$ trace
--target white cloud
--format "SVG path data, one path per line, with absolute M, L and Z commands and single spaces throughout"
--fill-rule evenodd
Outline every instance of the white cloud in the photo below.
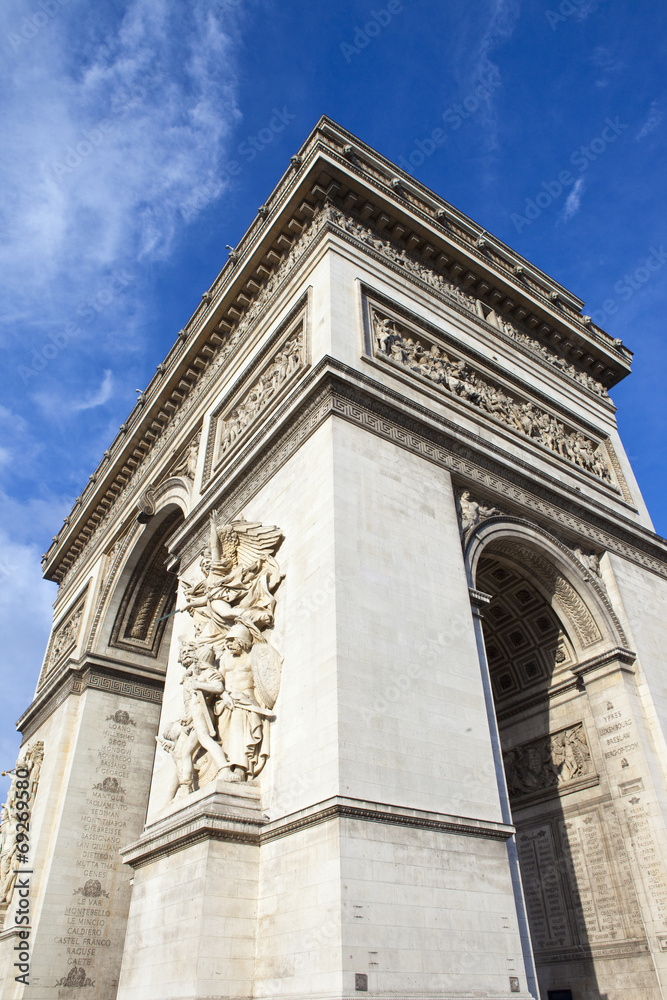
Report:
M 491 0 L 480 40 L 476 48 L 472 76 L 468 83 L 468 87 L 474 87 L 480 82 L 499 81 L 501 76 L 498 64 L 492 60 L 491 55 L 496 48 L 511 38 L 520 14 L 520 0 Z M 498 147 L 498 121 L 494 97 L 492 96 L 480 105 L 479 120 L 485 131 L 485 141 L 490 150 Z
M 564 222 L 568 221 L 579 212 L 581 201 L 585 186 L 584 178 L 580 178 L 576 181 L 572 190 L 568 195 L 563 209 L 562 218 Z
M 0 462 L 12 496 L 0 493 L 0 625 L 4 701 L 0 709 L 0 770 L 13 765 L 18 744 L 12 724 L 31 699 L 49 631 L 54 587 L 41 579 L 41 552 L 71 505 L 72 496 L 53 496 L 47 488 L 54 461 L 38 430 L 41 413 L 48 414 L 50 439 L 60 457 L 88 414 L 95 413 L 97 438 L 106 433 L 103 407 L 114 391 L 113 373 L 130 357 L 141 357 L 147 345 L 152 261 L 167 258 L 186 225 L 225 191 L 228 144 L 238 119 L 235 55 L 237 18 L 217 17 L 211 0 L 126 0 L 87 7 L 66 3 L 45 24 L 42 6 L 7 0 L 0 4 L 0 40 L 4 41 L 0 72 L 3 101 L 3 139 L 0 149 L 0 267 L 3 276 L 0 311 L 12 388 L 32 426 L 0 404 Z M 75 448 L 59 481 L 71 483 L 90 458 Z M 29 379 L 21 378 L 20 367 L 32 366 Z M 40 27 L 29 27 L 38 10 Z M 104 375 L 96 368 L 103 357 Z
M 95 408 L 104 404 L 110 399 L 113 391 L 113 379 L 111 370 L 105 370 L 102 382 L 99 389 L 95 392 L 89 394 L 81 400 L 71 403 L 71 409 L 76 412 Z
M 653 131 L 661 122 L 663 118 L 663 113 L 659 106 L 657 101 L 653 101 L 650 106 L 648 117 L 645 121 L 635 137 L 637 141 L 640 141 Z
M 0 154 L 0 225 L 4 236 L 0 259 L 5 287 L 14 289 L 13 301 L 1 310 L 38 329 L 44 297 L 50 300 L 51 310 L 66 313 L 68 301 L 76 305 L 110 268 L 145 257 L 166 257 L 180 228 L 221 194 L 225 186 L 225 145 L 238 118 L 232 39 L 224 31 L 205 0 L 183 5 L 174 0 L 130 0 L 119 10 L 83 24 L 76 9 L 67 7 L 0 64 L 0 85 L 3 91 L 3 150 Z M 13 3 L 1 7 L 0 30 L 7 37 L 21 27 L 23 7 Z

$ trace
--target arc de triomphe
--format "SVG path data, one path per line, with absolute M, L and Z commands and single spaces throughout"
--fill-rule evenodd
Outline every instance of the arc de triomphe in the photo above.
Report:
M 659 1000 L 667 982 L 667 689 L 665 683 L 667 547 L 654 531 L 618 435 L 609 389 L 629 373 L 631 353 L 582 314 L 582 301 L 339 126 L 323 117 L 296 156 L 138 400 L 43 559 L 45 576 L 60 583 L 52 632 L 33 702 L 19 721 L 24 745 L 3 817 L 0 871 L 4 921 L 0 942 L 4 998 L 94 997 L 103 1000 L 176 1000 L 182 998 L 504 998 Z M 30 812 L 30 875 L 21 870 L 21 813 Z M 30 986 L 17 980 L 15 961 L 29 951 Z M 29 880 L 30 932 L 19 923 Z

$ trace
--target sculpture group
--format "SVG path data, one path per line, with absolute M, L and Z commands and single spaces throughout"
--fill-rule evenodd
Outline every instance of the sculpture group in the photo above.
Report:
M 504 754 L 504 762 L 509 794 L 513 798 L 543 791 L 589 775 L 594 769 L 590 751 L 582 723 L 511 749 Z
M 302 344 L 302 330 L 301 332 L 286 342 L 274 358 L 272 363 L 268 369 L 249 390 L 243 401 L 239 402 L 222 425 L 220 441 L 220 453 L 227 451 L 247 427 L 278 393 L 284 384 L 298 369 L 301 362 Z
M 535 440 L 553 452 L 570 461 L 606 482 L 611 482 L 611 475 L 604 457 L 604 449 L 587 438 L 579 431 L 568 431 L 562 423 L 552 415 L 527 401 L 521 402 L 485 380 L 465 361 L 451 358 L 435 343 L 425 347 L 420 341 L 404 335 L 394 321 L 373 311 L 374 333 L 377 353 L 398 365 L 422 376 L 444 389 L 478 407 L 515 430 Z
M 183 715 L 165 728 L 158 742 L 172 757 L 176 769 L 169 797 L 181 797 L 217 778 L 236 782 L 250 780 L 259 775 L 269 756 L 269 726 L 279 690 L 282 660 L 265 635 L 274 626 L 275 592 L 283 577 L 274 556 L 283 536 L 279 529 L 239 520 L 218 526 L 215 510 L 210 516 L 210 547 L 204 548 L 200 558 L 201 578 L 194 584 L 181 580 L 185 604 L 181 610 L 191 615 L 195 635 L 180 644 L 179 662 L 183 668 Z

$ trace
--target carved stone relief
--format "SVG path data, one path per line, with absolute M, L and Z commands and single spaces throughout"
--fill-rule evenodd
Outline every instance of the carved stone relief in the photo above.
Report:
M 503 756 L 509 794 L 514 799 L 553 789 L 559 789 L 569 784 L 594 775 L 594 768 L 583 725 L 580 721 L 572 726 L 513 748 L 505 752 Z
M 325 205 L 316 210 L 310 222 L 306 224 L 302 233 L 293 243 L 290 250 L 268 277 L 256 297 L 240 319 L 226 335 L 215 356 L 190 390 L 177 410 L 169 420 L 164 431 L 153 441 L 143 457 L 130 472 L 114 500 L 99 520 L 89 522 L 90 532 L 80 536 L 81 544 L 74 559 L 59 579 L 61 588 L 65 589 L 72 577 L 72 571 L 83 548 L 100 535 L 109 531 L 109 527 L 134 496 L 142 490 L 143 484 L 156 469 L 163 453 L 174 438 L 180 426 L 190 415 L 210 386 L 240 347 L 247 339 L 281 285 L 287 280 L 301 259 L 310 252 L 318 235 L 331 219 L 331 205 Z M 82 501 L 82 497 L 74 504 L 73 513 L 79 507 Z M 72 515 L 65 519 L 65 524 L 69 524 Z
M 20 769 L 21 777 L 13 776 L 7 799 L 0 812 L 0 907 L 4 904 L 5 908 L 11 901 L 22 855 L 21 847 L 26 841 L 26 834 L 29 830 L 30 815 L 35 801 L 44 755 L 44 744 L 42 740 L 27 746 L 17 760 L 15 771 Z
M 219 524 L 215 510 L 210 517 L 210 545 L 200 553 L 201 578 L 193 585 L 181 580 L 186 606 L 180 610 L 191 616 L 195 635 L 181 644 L 179 662 L 183 668 L 183 712 L 180 718 L 169 724 L 158 739 L 159 746 L 172 756 L 175 768 L 172 796 L 181 797 L 217 778 L 245 782 L 259 775 L 269 756 L 269 728 L 280 685 L 282 659 L 266 636 L 273 627 L 276 601 L 274 594 L 283 578 L 274 556 L 283 539 L 280 529 L 242 520 Z
M 270 403 L 304 366 L 304 324 L 303 319 L 287 340 L 283 342 L 264 367 L 262 373 L 226 410 L 224 416 L 219 419 L 217 431 L 218 435 L 217 455 L 218 459 L 230 450 L 251 424 L 257 419 Z
M 461 531 L 464 537 L 469 530 L 488 518 L 501 513 L 499 509 L 487 506 L 472 497 L 469 490 L 463 490 L 458 498 L 457 504 Z
M 331 211 L 332 219 L 337 225 L 390 260 L 418 277 L 454 301 L 476 317 L 487 321 L 501 332 L 518 342 L 565 374 L 573 378 L 603 398 L 609 397 L 606 388 L 581 367 L 566 359 L 560 354 L 542 344 L 530 333 L 522 330 L 515 324 L 497 314 L 453 279 L 444 277 L 421 259 L 414 256 L 402 245 L 382 236 L 372 229 L 358 222 L 352 216 L 332 206 Z
M 83 615 L 86 595 L 84 594 L 56 628 L 53 633 L 45 666 L 44 675 L 55 668 L 76 646 L 78 639 L 81 622 Z
M 187 446 L 178 457 L 170 472 L 171 476 L 180 476 L 188 479 L 194 481 L 196 473 L 201 435 L 201 430 L 190 441 Z
M 600 557 L 598 553 L 590 551 L 585 551 L 579 546 L 574 546 L 571 550 L 574 556 L 583 567 L 590 573 L 601 579 L 600 566 Z
M 253 301 L 227 335 L 208 366 L 199 377 L 157 438 L 146 444 L 146 451 L 127 472 L 115 499 L 107 509 L 97 508 L 101 518 L 87 522 L 90 532 L 78 536 L 79 547 L 68 567 L 58 576 L 61 586 L 71 578 L 71 571 L 84 547 L 102 531 L 106 531 L 117 512 L 141 488 L 137 481 L 145 480 L 155 468 L 159 458 L 210 384 L 254 327 L 278 288 L 294 269 L 298 261 L 310 252 L 318 235 L 327 224 L 335 225 L 444 294 L 477 318 L 489 321 L 489 312 L 485 313 L 482 304 L 453 280 L 444 278 L 422 260 L 415 257 L 403 246 L 380 235 L 327 201 L 316 209 L 287 254 L 271 273 Z M 501 333 L 511 336 L 528 349 L 602 397 L 607 397 L 606 389 L 583 369 L 542 344 L 530 333 L 504 319 L 493 323 Z M 632 502 L 627 488 L 619 477 L 625 499 Z M 73 508 L 73 514 L 83 501 L 83 494 Z M 220 286 L 218 282 L 212 290 L 217 293 Z M 71 515 L 64 520 L 66 525 L 70 523 Z M 111 450 L 116 453 L 118 440 Z M 613 464 L 615 456 L 610 455 Z
M 411 330 L 373 307 L 371 311 L 375 356 L 394 364 L 409 372 L 425 378 L 443 392 L 450 393 L 480 409 L 517 432 L 536 441 L 560 457 L 569 461 L 606 482 L 613 483 L 604 446 L 588 438 L 579 430 L 568 428 L 556 417 L 515 393 L 510 394 L 499 384 L 493 384 L 486 375 L 482 377 L 468 361 L 448 355 L 436 342 L 420 333 L 421 339 L 413 339 Z

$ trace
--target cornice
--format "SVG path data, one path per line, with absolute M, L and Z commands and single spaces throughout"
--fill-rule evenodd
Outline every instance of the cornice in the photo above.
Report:
M 144 459 L 168 424 L 174 427 L 174 416 L 213 361 L 233 343 L 249 315 L 256 324 L 257 302 L 269 292 L 273 296 L 272 277 L 326 199 L 355 204 L 360 200 L 355 188 L 363 193 L 361 212 L 388 229 L 403 246 L 437 262 L 455 280 L 461 271 L 464 281 L 476 284 L 476 294 L 499 297 L 506 315 L 523 313 L 541 339 L 555 338 L 580 354 L 582 345 L 605 360 L 599 363 L 613 381 L 627 374 L 629 354 L 604 333 L 589 326 L 576 314 L 581 302 L 535 268 L 530 267 L 530 281 L 521 258 L 492 237 L 480 248 L 480 229 L 474 223 L 327 118 L 322 118 L 292 163 L 182 331 L 98 467 L 44 559 L 45 576 L 61 582 L 95 530 Z M 452 248 L 465 253 L 464 265 L 460 255 L 451 258 Z M 356 154 L 344 154 L 351 139 Z M 493 288 L 487 279 L 504 283 L 503 288 Z
M 311 370 L 295 391 L 272 416 L 271 423 L 258 428 L 243 450 L 230 464 L 221 463 L 215 479 L 182 528 L 173 535 L 170 550 L 186 565 L 195 555 L 207 530 L 207 514 L 213 505 L 230 521 L 329 417 L 338 416 L 448 470 L 458 483 L 482 488 L 486 496 L 498 498 L 518 518 L 528 517 L 550 530 L 556 527 L 573 540 L 590 542 L 597 548 L 611 551 L 667 578 L 667 541 L 561 480 L 555 457 L 553 476 L 533 466 L 419 403 L 332 358 L 325 358 Z
M 214 793 L 191 803 L 186 803 L 182 809 L 147 828 L 141 838 L 122 850 L 123 860 L 135 869 L 202 842 L 229 841 L 258 846 L 329 822 L 350 820 L 377 823 L 458 836 L 474 837 L 505 842 L 516 832 L 514 827 L 504 823 L 408 808 L 387 803 L 380 803 L 335 796 L 270 822 L 261 814 L 258 801 L 255 816 L 245 799 L 234 800 L 234 785 L 228 785 L 227 794 L 220 794 L 224 782 L 218 782 Z
M 50 715 L 71 695 L 79 696 L 88 688 L 104 691 L 161 705 L 165 677 L 132 664 L 123 663 L 109 657 L 87 653 L 79 660 L 68 660 L 46 679 L 30 705 L 17 722 L 16 727 L 28 740 Z

